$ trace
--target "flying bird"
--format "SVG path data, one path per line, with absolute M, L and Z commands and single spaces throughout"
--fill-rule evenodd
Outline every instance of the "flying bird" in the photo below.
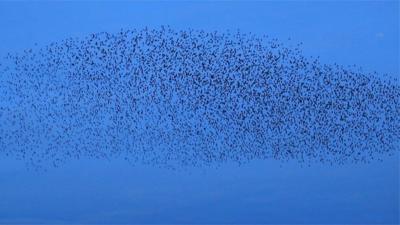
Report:
M 215 165 L 230 161 L 241 164 L 256 159 L 294 160 L 303 163 L 319 162 L 333 164 L 369 162 L 397 152 L 400 135 L 400 86 L 396 79 L 384 79 L 377 73 L 367 73 L 357 68 L 323 64 L 316 58 L 305 57 L 300 50 L 302 46 L 288 47 L 276 40 L 244 33 L 210 32 L 199 30 L 174 30 L 167 26 L 159 29 L 124 30 L 114 33 L 103 32 L 91 34 L 83 38 L 71 38 L 6 56 L 0 67 L 1 74 L 0 85 L 0 155 L 15 157 L 35 166 L 48 165 L 58 166 L 66 161 L 86 157 L 98 159 L 111 159 L 119 156 L 133 163 L 143 163 L 172 168 Z

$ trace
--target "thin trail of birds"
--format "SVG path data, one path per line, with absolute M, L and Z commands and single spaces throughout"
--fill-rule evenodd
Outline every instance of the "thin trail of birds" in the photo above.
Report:
M 322 64 L 317 58 L 305 57 L 299 46 L 287 47 L 275 39 L 238 32 L 209 32 L 201 30 L 174 30 L 167 26 L 158 29 L 124 30 L 115 33 L 99 32 L 80 38 L 72 38 L 15 54 L 8 54 L 1 63 L 0 72 L 0 154 L 26 161 L 30 165 L 37 166 L 46 165 L 59 166 L 67 161 L 84 157 L 102 159 L 123 158 L 134 164 L 140 163 L 175 168 L 190 166 L 218 165 L 225 162 L 236 162 L 240 164 L 256 159 L 294 160 L 303 163 L 316 162 L 334 164 L 370 162 L 395 153 L 399 149 L 400 127 L 400 86 L 396 79 L 383 79 L 380 74 L 363 72 L 361 68 Z

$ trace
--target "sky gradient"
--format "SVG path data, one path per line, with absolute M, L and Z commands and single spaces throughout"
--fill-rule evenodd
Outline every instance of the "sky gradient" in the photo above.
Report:
M 176 171 L 142 165 L 132 166 L 120 159 L 106 160 L 81 159 L 68 162 L 60 168 L 51 168 L 46 171 L 35 171 L 26 167 L 25 163 L 5 156 L 0 151 L 0 223 L 45 223 L 49 224 L 104 223 L 285 223 L 386 224 L 399 223 L 399 154 L 368 164 L 327 165 L 313 164 L 308 166 L 293 162 L 281 162 L 272 160 L 254 161 L 241 166 L 229 162 L 217 168 L 194 168 L 183 171 Z M 238 30 L 273 37 L 289 45 L 301 42 L 304 55 L 320 57 L 321 62 L 360 66 L 366 71 L 374 71 L 394 77 L 399 75 L 399 3 L 395 1 L 325 2 L 289 2 L 153 2 L 149 3 L 63 2 L 58 3 L 42 2 L 0 2 L 0 9 L 0 55 L 5 55 L 9 52 L 20 52 L 35 45 L 42 46 L 71 37 L 83 37 L 91 33 L 104 31 L 115 32 L 122 28 L 127 29 L 148 27 L 157 28 L 165 24 L 177 29 L 193 28 L 211 31 Z

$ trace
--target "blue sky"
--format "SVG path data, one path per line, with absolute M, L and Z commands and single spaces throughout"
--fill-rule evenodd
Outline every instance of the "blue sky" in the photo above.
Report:
M 28 170 L 22 162 L 0 155 L 0 223 L 195 223 L 394 223 L 399 222 L 399 159 L 397 154 L 381 162 L 339 166 L 316 165 L 306 166 L 293 162 L 283 163 L 271 160 L 255 161 L 240 167 L 228 163 L 218 168 L 191 169 L 187 171 L 173 171 L 140 165 L 133 167 L 118 159 L 110 161 L 83 159 L 70 162 L 61 167 L 42 172 Z M 82 37 L 93 32 L 149 27 L 168 25 L 176 29 L 191 28 L 210 30 L 239 30 L 277 38 L 289 45 L 302 42 L 304 54 L 310 56 L 320 56 L 322 62 L 361 66 L 366 70 L 398 76 L 399 72 L 399 5 L 398 1 L 320 2 L 206 2 L 140 2 L 136 3 L 122 2 L 115 3 L 99 2 L 22 2 L 0 2 L 0 54 L 4 56 L 8 52 L 16 52 L 32 47 L 36 43 L 41 46 L 70 37 Z

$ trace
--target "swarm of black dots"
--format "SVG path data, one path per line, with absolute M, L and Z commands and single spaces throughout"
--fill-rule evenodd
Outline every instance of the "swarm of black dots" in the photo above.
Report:
M 385 78 L 375 72 L 367 73 L 358 68 L 322 64 L 318 58 L 305 57 L 299 46 L 287 47 L 277 40 L 239 32 L 210 32 L 199 30 L 174 30 L 167 26 L 158 29 L 124 30 L 113 33 L 102 32 L 89 35 L 83 38 L 72 38 L 50 44 L 44 47 L 35 47 L 16 54 L 9 54 L 2 60 L 0 86 L 0 156 L 16 157 L 33 165 L 49 164 L 57 166 L 69 160 L 85 157 L 103 159 L 123 158 L 130 162 L 173 167 L 217 165 L 226 162 L 236 162 L 240 164 L 256 159 L 294 160 L 302 163 L 319 162 L 333 164 L 368 162 L 381 159 L 386 155 L 392 155 L 399 149 L 400 127 L 400 88 L 397 79 Z

